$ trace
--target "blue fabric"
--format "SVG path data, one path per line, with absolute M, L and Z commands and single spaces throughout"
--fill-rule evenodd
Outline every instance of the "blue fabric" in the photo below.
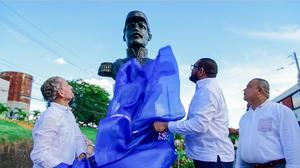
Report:
M 83 160 L 75 160 L 73 163 L 72 168 L 91 168 L 91 166 L 89 160 L 85 159 L 81 159 Z
M 61 163 L 55 167 L 53 168 L 92 168 L 93 163 L 94 159 L 93 156 L 91 159 L 87 160 L 88 159 L 76 160 L 78 159 L 74 160 L 74 161 L 72 165 L 67 164 L 65 163 Z M 94 165 L 95 167 L 95 164 Z
M 153 130 L 152 125 L 154 121 L 174 121 L 184 118 L 185 112 L 179 97 L 179 79 L 177 63 L 170 46 L 159 49 L 159 53 L 155 60 L 147 62 L 142 68 L 135 58 L 127 62 L 121 67 L 117 75 L 113 98 L 109 106 L 107 116 L 99 122 L 96 144 L 95 157 L 98 168 L 117 168 L 119 167 L 126 168 L 142 167 L 147 168 L 169 168 L 177 157 L 174 147 L 173 135 L 168 132 L 160 135 Z
M 60 163 L 60 164 L 54 167 L 55 168 L 72 168 L 72 165 L 69 165 L 65 163 Z

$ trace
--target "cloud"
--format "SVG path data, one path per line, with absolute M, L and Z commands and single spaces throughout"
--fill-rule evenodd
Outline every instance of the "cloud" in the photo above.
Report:
M 62 57 L 57 59 L 54 61 L 58 64 L 66 64 L 65 59 L 64 61 L 64 57 L 63 59 Z
M 46 103 L 47 105 L 46 101 L 44 101 L 43 97 L 40 90 L 40 85 L 39 85 L 35 83 L 33 83 L 31 95 L 32 98 L 30 104 L 30 111 L 37 110 L 44 111 L 46 108 Z
M 297 69 L 293 66 L 287 66 L 284 68 L 279 70 L 275 69 L 276 70 L 270 70 L 269 67 L 272 67 L 272 61 L 270 61 L 268 65 L 263 67 L 258 67 L 254 65 L 237 65 L 234 67 L 229 67 L 220 72 L 218 79 L 220 85 L 224 93 L 229 112 L 229 118 L 230 126 L 234 127 L 238 127 L 238 124 L 241 117 L 245 112 L 246 107 L 246 103 L 243 99 L 243 91 L 247 84 L 251 79 L 259 77 L 265 79 L 269 82 L 270 86 L 270 98 L 271 100 L 285 91 L 294 85 L 297 81 Z
M 285 26 L 278 26 L 272 29 L 275 29 L 273 30 L 263 31 L 259 31 L 241 30 L 232 30 L 232 32 L 252 37 L 268 39 L 272 40 L 276 40 L 295 41 L 299 41 L 300 39 L 300 26 L 296 25 L 287 25 Z
M 41 101 L 33 99 L 31 99 L 30 107 L 30 111 L 37 110 L 41 111 L 42 112 L 46 110 L 46 104 L 48 104 L 44 101 Z
M 110 98 L 112 98 L 113 94 L 114 85 L 115 81 L 113 79 L 109 78 L 102 78 L 100 79 L 92 78 L 90 79 L 84 79 L 85 82 L 92 84 L 97 85 L 99 86 L 105 90 L 110 94 Z
M 297 71 L 295 65 L 289 65 L 290 59 L 275 59 L 278 57 L 283 57 L 281 56 L 272 54 L 272 53 L 261 51 L 261 53 L 257 52 L 254 56 L 253 53 L 248 54 L 256 58 L 259 55 L 265 54 L 265 58 L 273 58 L 268 60 L 268 62 L 260 60 L 259 64 L 255 61 L 244 63 L 240 62 L 237 64 L 233 62 L 226 62 L 223 67 L 220 67 L 220 71 L 217 78 L 219 84 L 223 91 L 228 108 L 229 114 L 229 126 L 237 128 L 238 124 L 241 117 L 245 112 L 246 107 L 246 103 L 243 99 L 243 90 L 249 81 L 253 78 L 258 77 L 263 78 L 269 81 L 271 90 L 271 100 L 291 87 L 297 82 Z M 190 65 L 183 64 L 179 65 L 180 87 L 180 97 L 183 104 L 187 112 L 191 100 L 194 94 L 195 90 L 195 84 L 189 81 L 190 71 Z M 110 78 L 90 78 L 83 81 L 97 85 L 103 88 L 110 94 L 111 99 L 113 95 L 113 90 L 115 81 Z M 32 101 L 31 110 L 36 109 L 45 109 L 45 102 L 36 101 Z M 277 67 L 283 67 L 283 69 L 277 69 Z M 34 96 L 38 98 L 38 95 Z
M 190 73 L 191 75 L 190 65 L 183 64 L 179 65 L 179 69 L 180 85 L 180 97 L 183 105 L 187 113 L 189 105 L 192 98 L 194 94 L 195 90 L 195 85 L 191 82 L 189 81 Z
M 239 58 L 243 58 L 247 60 L 245 60 L 236 62 L 223 60 L 219 62 L 219 73 L 217 77 L 218 82 L 223 91 L 226 102 L 228 107 L 229 115 L 229 126 L 237 128 L 241 117 L 245 113 L 246 107 L 246 103 L 243 99 L 243 90 L 251 79 L 259 77 L 267 80 L 270 84 L 271 100 L 291 87 L 297 82 L 297 70 L 295 64 L 291 64 L 292 60 L 285 55 L 274 54 L 273 52 L 262 50 L 258 50 L 251 53 L 244 53 L 243 57 L 237 56 Z M 195 91 L 195 85 L 189 81 L 190 71 L 189 65 L 181 64 L 179 67 L 181 98 L 181 100 L 187 112 L 188 111 L 188 107 L 193 95 Z M 255 58 L 259 58 L 256 62 Z

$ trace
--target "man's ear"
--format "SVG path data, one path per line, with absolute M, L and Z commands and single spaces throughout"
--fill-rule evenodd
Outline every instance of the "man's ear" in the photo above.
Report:
M 206 77 L 206 74 L 203 67 L 202 67 L 196 72 L 199 73 L 200 76 L 204 76 L 205 75 Z
M 148 33 L 148 37 L 149 36 L 148 40 L 149 42 L 152 38 L 152 35 L 149 31 Z
M 265 91 L 261 88 L 258 88 L 259 93 L 265 95 L 266 95 Z
M 204 70 L 201 66 L 200 70 L 199 68 L 198 71 L 201 75 L 204 71 Z
M 62 89 L 58 89 L 57 94 L 57 96 L 62 97 L 64 97 L 64 93 L 63 93 Z

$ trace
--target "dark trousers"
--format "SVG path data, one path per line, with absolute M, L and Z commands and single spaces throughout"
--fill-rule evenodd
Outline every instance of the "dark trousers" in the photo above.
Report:
M 217 162 L 210 162 L 195 160 L 193 160 L 195 168 L 233 168 L 233 162 L 223 162 L 221 161 L 219 156 L 218 155 Z

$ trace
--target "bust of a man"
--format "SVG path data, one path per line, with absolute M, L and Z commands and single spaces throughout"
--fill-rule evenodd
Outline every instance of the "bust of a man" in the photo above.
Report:
M 150 32 L 148 21 L 146 16 L 143 12 L 135 10 L 128 13 L 123 31 L 124 35 L 123 34 L 123 39 L 126 43 L 128 48 L 127 49 L 127 57 L 122 59 L 118 59 L 114 62 L 113 63 L 107 62 L 101 64 L 98 71 L 98 75 L 102 76 L 111 77 L 112 77 L 114 80 L 119 69 L 124 63 L 133 58 L 136 58 L 138 62 L 142 65 L 143 65 L 151 59 L 147 58 L 147 51 L 146 46 L 151 39 L 152 36 Z

